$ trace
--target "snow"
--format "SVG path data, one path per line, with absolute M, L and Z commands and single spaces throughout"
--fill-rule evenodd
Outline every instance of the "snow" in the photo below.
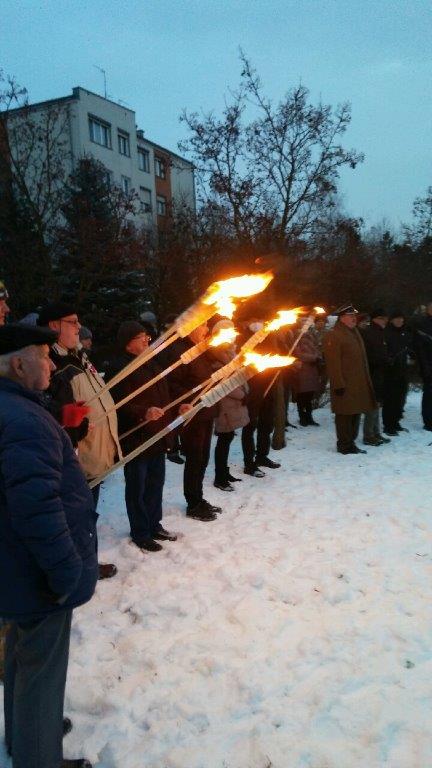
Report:
M 123 480 L 120 472 L 106 481 L 100 502 L 100 561 L 117 563 L 118 576 L 99 584 L 93 601 L 75 612 L 65 712 L 73 719 L 74 729 L 65 740 L 65 756 L 87 756 L 97 768 L 382 768 L 429 768 L 432 764 L 430 720 L 432 665 L 431 638 L 431 579 L 430 472 L 432 435 L 421 429 L 418 393 L 410 394 L 405 425 L 411 429 L 381 448 L 369 448 L 366 456 L 342 456 L 335 453 L 332 417 L 326 408 L 315 413 L 322 428 L 289 430 L 287 448 L 272 455 L 284 465 L 259 479 L 243 476 L 239 440 L 234 443 L 231 470 L 243 480 L 230 495 L 214 489 L 211 466 L 206 476 L 206 496 L 211 502 L 223 504 L 224 511 L 214 523 L 185 519 L 182 492 L 182 468 L 168 462 L 164 523 L 180 533 L 178 542 L 164 544 L 164 552 L 143 554 L 130 543 L 123 499 Z M 10 766 L 3 752 L 0 765 Z

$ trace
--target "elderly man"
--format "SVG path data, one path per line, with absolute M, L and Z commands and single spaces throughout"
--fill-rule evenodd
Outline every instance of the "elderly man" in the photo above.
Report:
M 54 366 L 49 356 L 49 346 L 57 336 L 50 330 L 20 325 L 6 325 L 0 331 L 0 616 L 11 621 L 6 644 L 4 692 L 6 746 L 13 759 L 13 768 L 92 768 L 86 760 L 64 760 L 62 753 L 64 695 L 67 671 L 72 610 L 92 598 L 97 578 L 95 514 L 93 499 L 67 434 L 42 405 L 41 392 L 47 389 Z
M 344 455 L 366 453 L 355 444 L 359 429 L 361 413 L 366 413 L 376 409 L 376 404 L 365 349 L 361 336 L 356 326 L 358 311 L 351 305 L 345 305 L 336 312 L 338 319 L 333 329 L 324 336 L 324 352 L 330 384 L 332 409 L 335 414 L 335 421 L 338 452 Z
M 0 326 L 3 326 L 5 324 L 7 316 L 10 311 L 7 301 L 9 297 L 8 292 L 4 283 L 0 279 Z
M 53 345 L 50 354 L 56 368 L 51 380 L 49 391 L 57 417 L 66 427 L 73 444 L 78 450 L 78 459 L 89 482 L 110 468 L 121 453 L 117 432 L 117 420 L 115 412 L 108 412 L 115 405 L 109 392 L 98 395 L 104 384 L 84 351 L 79 349 L 79 331 L 81 326 L 74 306 L 61 302 L 47 304 L 41 311 L 38 320 L 38 326 L 46 326 L 58 333 L 58 341 Z M 62 418 L 63 406 L 82 403 L 96 396 L 90 407 L 89 419 L 83 418 L 77 426 L 70 426 Z M 108 578 L 115 575 L 118 569 L 112 564 L 101 564 L 99 578 Z M 92 489 L 96 507 L 99 499 L 100 484 Z

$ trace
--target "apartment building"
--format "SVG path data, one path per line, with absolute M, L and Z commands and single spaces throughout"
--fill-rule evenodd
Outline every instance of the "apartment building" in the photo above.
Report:
M 136 223 L 150 229 L 164 230 L 168 225 L 173 204 L 186 204 L 195 211 L 195 194 L 193 165 L 186 159 L 146 138 L 144 131 L 136 126 L 135 111 L 80 87 L 75 87 L 69 96 L 30 105 L 33 113 L 52 107 L 57 109 L 62 125 L 62 135 L 58 137 L 65 149 L 65 161 L 68 173 L 81 157 L 92 156 L 105 166 L 111 184 L 119 185 L 127 193 L 135 191 L 139 198 L 136 210 Z

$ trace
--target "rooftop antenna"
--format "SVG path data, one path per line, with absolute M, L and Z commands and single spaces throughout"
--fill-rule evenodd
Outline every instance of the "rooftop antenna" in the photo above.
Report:
M 92 65 L 103 74 L 104 84 L 104 98 L 107 99 L 107 89 L 106 72 L 105 70 L 97 65 Z

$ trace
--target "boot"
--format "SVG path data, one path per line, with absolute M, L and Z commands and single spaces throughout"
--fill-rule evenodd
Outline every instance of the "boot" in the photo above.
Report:
M 98 563 L 98 580 L 102 580 L 104 579 L 111 578 L 117 574 L 117 567 L 113 564 L 104 564 Z
M 88 760 L 84 759 L 63 759 L 61 764 L 61 768 L 92 768 L 92 764 Z
M 229 466 L 227 469 L 227 473 L 226 478 L 228 482 L 241 482 L 242 480 L 241 478 L 237 478 L 231 475 Z
M 188 506 L 186 513 L 186 516 L 195 519 L 206 522 L 216 520 L 217 516 L 215 512 L 208 509 L 208 507 L 201 501 L 193 507 Z

